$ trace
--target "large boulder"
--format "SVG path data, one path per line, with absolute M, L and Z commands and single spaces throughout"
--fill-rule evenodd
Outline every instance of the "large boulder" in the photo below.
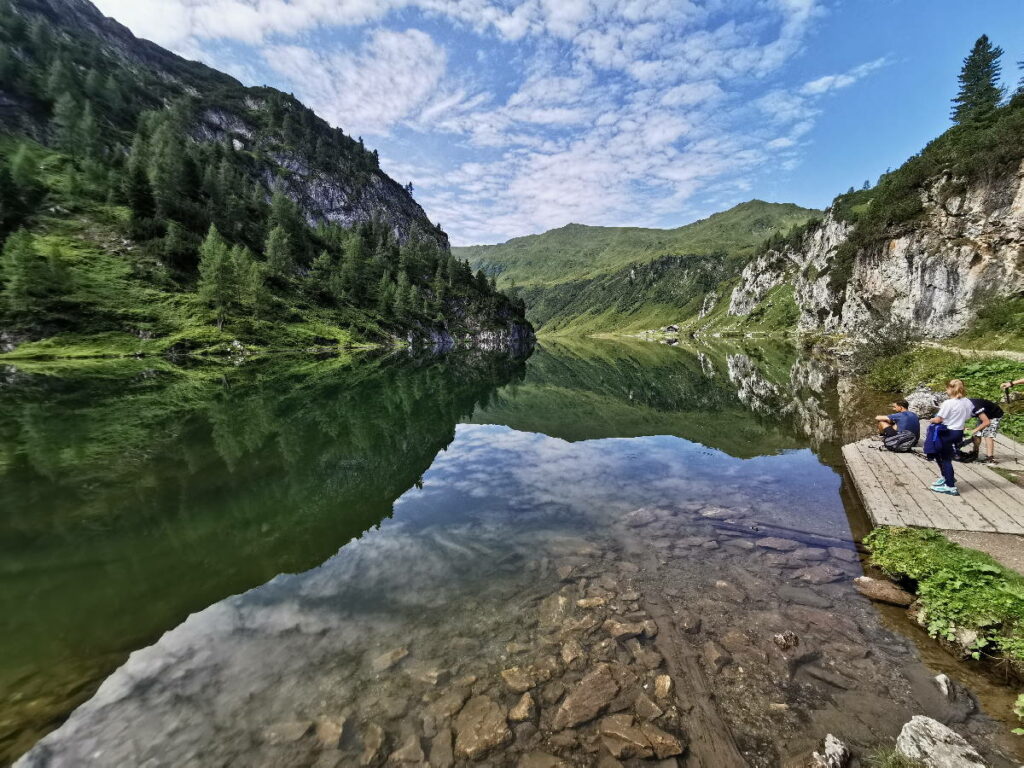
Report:
M 921 386 L 906 395 L 906 399 L 909 405 L 909 409 L 922 418 L 931 418 L 937 411 L 943 400 L 947 399 L 946 393 L 938 393 L 924 386 Z
M 928 768 L 986 768 L 980 755 L 971 745 L 952 729 L 928 717 L 919 715 L 913 717 L 902 729 L 896 743 L 897 750 L 903 755 L 921 762 Z

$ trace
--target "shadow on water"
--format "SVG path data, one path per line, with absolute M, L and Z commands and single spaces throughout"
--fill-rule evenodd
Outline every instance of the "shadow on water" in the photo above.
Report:
M 86 700 L 70 719 L 28 754 L 27 766 L 78 765 L 102 747 L 101 765 L 152 764 L 340 765 L 381 762 L 394 749 L 405 759 L 446 763 L 445 754 L 475 749 L 459 732 L 485 733 L 489 703 L 508 712 L 522 692 L 500 675 L 511 664 L 537 675 L 531 694 L 540 713 L 511 726 L 490 723 L 498 765 L 537 750 L 584 762 L 602 748 L 593 724 L 562 731 L 556 725 L 565 696 L 595 665 L 610 664 L 621 707 L 671 733 L 688 733 L 699 765 L 770 764 L 806 751 L 829 729 L 863 747 L 893 737 L 912 713 L 943 715 L 929 676 L 942 669 L 982 689 L 958 664 L 938 668 L 900 618 L 862 599 L 849 584 L 862 571 L 853 546 L 869 525 L 842 467 L 839 445 L 863 432 L 864 416 L 880 403 L 837 375 L 828 361 L 764 342 L 682 349 L 653 344 L 589 340 L 540 346 L 526 364 L 486 354 L 422 360 L 262 361 L 239 367 L 114 371 L 94 376 L 10 374 L 0 392 L 3 584 L 0 686 L 15 692 L 0 709 L 4 755 L 15 758 Z M 1008 765 L 1000 725 L 974 717 L 964 725 L 996 766 Z M 616 644 L 604 635 L 604 619 L 641 621 L 654 617 L 662 631 Z M 650 706 L 639 702 L 665 671 L 687 688 Z M 790 630 L 800 635 L 800 654 L 781 653 L 770 638 Z M 480 722 L 453 717 L 470 697 Z

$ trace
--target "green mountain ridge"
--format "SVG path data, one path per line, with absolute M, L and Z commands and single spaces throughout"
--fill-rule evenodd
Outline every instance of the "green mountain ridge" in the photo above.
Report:
M 793 204 L 752 200 L 693 223 L 669 230 L 628 227 L 600 227 L 572 224 L 541 234 L 517 238 L 499 245 L 452 248 L 454 254 L 497 279 L 498 286 L 513 291 L 527 303 L 529 320 L 547 333 L 581 334 L 653 328 L 699 312 L 705 295 L 736 276 L 767 238 L 789 232 L 822 214 Z

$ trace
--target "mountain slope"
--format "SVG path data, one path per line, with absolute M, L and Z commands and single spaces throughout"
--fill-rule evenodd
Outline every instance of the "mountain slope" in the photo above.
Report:
M 454 253 L 469 260 L 472 265 L 498 277 L 502 285 L 514 281 L 517 286 L 547 285 L 609 273 L 634 263 L 649 261 L 661 256 L 723 252 L 738 256 L 752 254 L 756 246 L 774 232 L 787 230 L 819 212 L 792 205 L 752 200 L 706 218 L 678 228 L 666 230 L 629 227 L 602 227 L 571 224 L 542 234 L 516 238 L 502 244 L 453 248 Z
M 674 230 L 592 227 L 574 224 L 539 235 L 514 239 L 502 245 L 452 249 L 475 267 L 497 276 L 499 286 L 512 287 L 526 301 L 529 319 L 544 331 L 573 334 L 636 330 L 655 327 L 701 311 L 706 298 L 721 282 L 734 278 L 765 239 L 806 223 L 820 212 L 793 205 L 754 200 Z
M 398 338 L 448 344 L 458 340 L 499 344 L 531 337 L 520 303 L 497 292 L 491 282 L 451 255 L 446 234 L 431 223 L 407 190 L 380 171 L 376 153 L 326 123 L 292 97 L 270 88 L 246 88 L 230 77 L 138 39 L 85 0 L 0 0 L 0 242 L 0 352 L 61 354 L 82 349 L 124 354 L 224 350 L 236 339 L 248 346 L 328 346 L 341 342 Z

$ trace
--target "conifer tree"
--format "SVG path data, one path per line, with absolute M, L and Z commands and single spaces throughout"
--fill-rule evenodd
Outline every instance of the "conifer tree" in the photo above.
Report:
M 317 300 L 334 299 L 331 288 L 334 281 L 336 266 L 331 255 L 327 250 L 323 250 L 313 261 L 306 277 L 306 288 L 309 295 Z
M 96 159 L 99 154 L 100 147 L 99 130 L 94 114 L 91 103 L 86 102 L 76 127 L 77 136 L 75 140 L 77 152 L 86 159 Z
M 21 209 L 20 200 L 7 165 L 0 161 L 0 246 L 2 246 L 6 236 L 17 224 L 21 217 Z
M 70 68 L 62 55 L 58 53 L 54 56 L 46 75 L 45 92 L 51 101 L 56 102 L 64 94 L 76 91 L 75 82 Z
M 78 150 L 80 112 L 78 104 L 70 93 L 65 92 L 58 98 L 54 107 L 52 122 L 54 139 L 56 147 L 70 155 L 75 156 Z
M 114 116 L 117 117 L 121 113 L 125 106 L 123 93 L 120 85 L 116 77 L 111 73 L 106 79 L 103 86 L 101 98 Z
M 3 305 L 8 312 L 17 316 L 38 318 L 48 310 L 53 299 L 66 293 L 70 289 L 71 280 L 58 248 L 52 247 L 45 258 L 36 249 L 32 236 L 23 229 L 9 236 L 0 259 L 0 279 L 3 285 Z
M 408 276 L 404 270 L 400 270 L 395 288 L 392 308 L 394 316 L 400 320 L 405 319 L 410 313 L 412 309 L 410 302 L 410 291 L 411 285 L 409 281 Z
M 167 223 L 166 233 L 161 244 L 164 258 L 169 264 L 182 265 L 191 261 L 194 256 L 195 246 L 191 241 L 187 232 L 178 222 L 172 220 Z
M 394 285 L 389 272 L 383 272 L 378 282 L 375 293 L 376 294 L 378 311 L 385 316 L 389 315 L 394 305 Z
M 240 261 L 245 262 L 244 267 L 239 267 L 239 273 L 241 285 L 242 304 L 251 314 L 254 319 L 262 319 L 268 314 L 272 305 L 272 295 L 267 285 L 267 268 L 265 264 L 252 258 L 252 254 L 245 248 L 246 257 Z
M 25 144 L 20 144 L 10 160 L 10 170 L 11 182 L 23 193 L 27 191 L 33 191 L 39 187 L 39 181 L 36 163 Z
M 227 245 L 221 237 L 215 226 L 211 225 L 207 236 L 200 249 L 198 296 L 201 301 L 213 309 L 218 329 L 222 329 L 225 319 L 238 302 L 240 285 L 234 262 Z
M 275 226 L 271 230 L 267 238 L 265 246 L 265 259 L 269 275 L 274 278 L 285 278 L 290 277 L 294 264 L 291 239 L 283 227 Z
M 953 100 L 952 118 L 955 123 L 961 124 L 984 117 L 997 107 L 1002 97 L 1002 90 L 999 84 L 1001 65 L 999 60 L 1004 51 L 999 47 L 993 47 L 986 35 L 982 35 L 975 43 L 970 53 L 965 59 L 958 79 L 960 86 L 959 93 Z
M 346 298 L 353 303 L 359 303 L 365 292 L 365 255 L 363 239 L 359 234 L 352 235 L 346 244 L 345 254 L 341 269 L 341 284 Z

